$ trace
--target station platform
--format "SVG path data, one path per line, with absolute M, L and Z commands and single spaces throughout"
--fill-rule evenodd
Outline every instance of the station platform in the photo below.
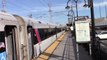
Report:
M 36 60 L 75 60 L 75 57 L 74 48 L 71 36 L 72 36 L 71 33 L 72 32 L 66 32 L 56 40 L 46 51 L 39 56 Z
M 72 37 L 71 32 L 67 32 L 67 33 L 64 37 L 60 43 L 57 47 L 56 49 L 49 58 L 49 60 L 75 60 L 75 52 L 74 49 L 75 51 L 73 41 L 71 35 Z
M 85 51 L 84 47 L 81 45 L 79 45 L 79 55 L 80 55 L 82 56 L 77 57 L 76 46 L 76 42 L 73 36 L 72 37 L 72 33 L 69 31 L 67 32 L 66 32 L 55 41 L 50 47 L 46 49 L 47 50 L 43 52 L 36 60 L 92 60 L 92 59 L 87 52 L 88 51 Z

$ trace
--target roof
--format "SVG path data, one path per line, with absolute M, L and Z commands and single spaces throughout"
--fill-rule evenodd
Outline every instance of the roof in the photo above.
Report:
M 0 20 L 4 20 L 13 21 L 17 21 L 15 17 L 12 15 L 7 13 L 1 12 L 0 13 Z
M 17 20 L 13 15 L 7 13 L 1 12 L 0 13 L 0 31 L 4 31 L 4 27 L 7 25 L 18 25 Z

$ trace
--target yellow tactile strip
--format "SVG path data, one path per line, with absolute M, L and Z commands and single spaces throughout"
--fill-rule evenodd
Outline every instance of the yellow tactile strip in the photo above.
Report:
M 42 53 L 36 60 L 48 60 L 49 56 L 51 55 L 58 45 L 62 40 L 66 33 L 67 32 L 64 33 L 52 44 L 49 48 L 45 50 L 46 51 Z

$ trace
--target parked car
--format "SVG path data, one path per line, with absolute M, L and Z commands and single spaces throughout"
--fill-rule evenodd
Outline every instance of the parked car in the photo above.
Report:
M 96 34 L 96 38 L 102 40 L 107 40 L 107 31 L 101 31 L 101 32 Z

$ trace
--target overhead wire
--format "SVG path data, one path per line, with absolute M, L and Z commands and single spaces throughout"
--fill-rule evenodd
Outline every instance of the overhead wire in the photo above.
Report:
M 41 1 L 42 0 L 38 0 L 43 6 L 48 7 L 48 4 L 43 2 L 43 0 Z
M 28 5 L 24 3 L 20 2 L 21 3 L 19 4 L 23 4 L 21 5 L 17 4 L 19 3 L 18 0 L 16 5 L 16 3 L 14 3 L 11 1 L 6 2 L 10 5 L 12 5 L 8 7 L 12 7 L 17 8 L 15 7 L 20 8 L 16 10 L 22 10 L 27 11 L 30 13 L 32 11 L 28 8 L 32 8 L 30 7 L 28 7 Z M 39 0 L 40 4 L 42 4 L 44 7 L 44 4 Z M 26 9 L 26 7 L 27 7 L 27 8 Z M 20 11 L 20 12 L 21 12 L 22 11 Z M 42 14 L 41 13 L 41 15 L 42 15 Z M 43 15 L 44 15 L 44 14 L 43 13 Z M 30 11 L 29 11 L 29 10 L 30 10 Z
M 48 4 L 48 1 L 47 0 L 43 0 L 44 2 Z
M 6 3 L 16 8 L 19 8 L 19 10 L 24 10 L 28 11 L 27 7 L 26 9 L 24 5 L 24 8 L 22 5 L 18 5 L 14 3 L 13 3 L 10 1 L 9 1 Z
M 16 0 L 18 4 L 19 3 L 24 5 L 23 6 L 32 8 L 29 6 L 30 5 L 32 4 L 27 5 L 29 4 L 26 4 L 26 3 L 22 1 L 23 2 L 19 2 L 19 0 Z
M 13 3 L 10 1 L 8 1 L 8 5 L 9 4 L 13 6 L 15 5 L 15 7 L 19 7 L 25 10 L 29 10 L 27 9 L 32 7 L 30 7 L 30 6 L 24 3 L 20 2 L 21 3 L 19 4 L 24 4 L 22 5 L 17 4 L 19 5 Z M 41 3 L 39 4 L 43 4 L 41 5 L 47 7 L 47 5 L 40 0 L 37 0 Z M 19 2 L 18 1 L 16 2 L 19 3 Z M 24 8 L 27 7 L 28 7 L 28 8 Z
M 16 0 L 18 4 L 19 3 L 23 5 L 21 6 L 24 6 L 26 11 L 28 12 L 27 15 L 28 16 L 32 15 L 32 9 L 34 9 L 30 6 L 33 4 L 25 3 L 25 1 L 20 2 L 19 0 Z M 28 0 L 28 1 L 29 1 L 30 0 Z M 26 7 L 27 7 L 27 8 L 26 9 Z M 30 9 L 29 10 L 29 8 L 30 8 Z M 34 12 L 34 11 L 33 10 L 33 12 Z
M 44 0 L 38 0 L 39 3 L 43 5 L 42 6 L 46 8 L 47 7 L 48 7 L 48 3 Z M 43 16 L 45 15 L 46 16 L 49 14 L 43 13 L 45 14 L 39 14 L 40 17 L 40 15 Z M 48 8 L 47 9 L 48 12 Z
M 29 9 L 28 5 L 24 3 L 20 2 L 21 4 L 22 4 L 24 5 L 19 5 L 18 3 L 19 3 L 18 1 L 17 4 L 14 4 L 16 3 L 14 3 L 10 1 L 8 1 L 8 4 L 11 5 L 11 6 L 16 8 L 16 7 L 20 9 L 18 10 L 22 10 L 29 11 L 28 7 Z M 47 0 L 42 1 L 44 0 L 38 0 L 40 3 L 41 5 L 42 3 L 43 7 L 48 7 Z M 63 15 L 64 14 L 60 12 L 62 11 L 58 12 L 55 12 L 57 13 L 53 12 L 53 16 L 54 14 L 58 14 L 61 15 L 59 14 Z M 47 14 L 41 14 L 38 16 L 42 15 L 40 16 L 49 15 Z M 27 6 L 28 8 L 26 8 Z M 37 15 L 38 15 L 38 14 L 37 13 Z
M 54 16 L 54 14 L 62 14 L 63 16 L 64 13 L 62 13 L 67 11 L 60 11 L 58 12 L 53 12 L 53 15 L 51 16 Z M 49 2 L 46 0 L 41 0 L 46 3 L 47 3 L 47 6 Z M 65 15 L 66 15 L 67 14 L 65 14 Z

